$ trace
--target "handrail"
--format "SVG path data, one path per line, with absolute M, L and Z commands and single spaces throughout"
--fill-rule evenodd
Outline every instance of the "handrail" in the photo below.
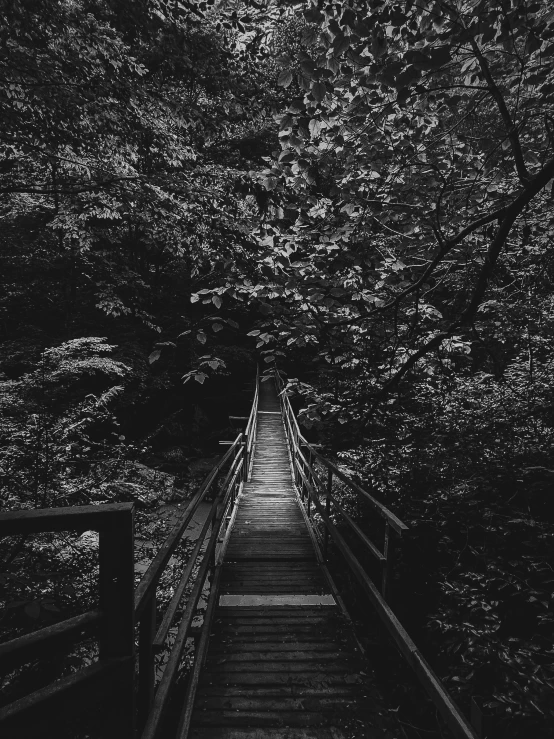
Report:
M 134 584 L 133 558 L 134 550 L 134 505 L 129 503 L 13 511 L 0 513 L 0 536 L 8 535 L 71 530 L 83 531 L 91 529 L 99 532 L 99 584 L 100 608 L 1 644 L 0 651 L 8 666 L 17 666 L 63 643 L 74 643 L 99 625 L 99 661 L 5 706 L 0 709 L 0 724 L 3 731 L 48 707 L 77 693 L 79 687 L 95 685 L 98 693 L 106 697 L 109 687 L 114 688 L 112 697 L 119 705 L 108 730 L 109 735 L 121 739 L 132 739 L 134 735 L 134 663 L 135 659 L 133 594 Z M 80 703 L 76 700 L 63 707 L 68 709 Z
M 164 715 L 206 579 L 213 571 L 211 606 L 212 614 L 215 594 L 213 585 L 219 581 L 220 556 L 216 547 L 229 536 L 224 535 L 228 511 L 235 504 L 244 480 L 248 477 L 256 435 L 260 377 L 257 369 L 254 397 L 245 433 L 240 433 L 210 471 L 168 535 L 133 593 L 133 583 L 132 504 L 116 504 L 30 511 L 16 511 L 0 515 L 0 533 L 16 534 L 29 532 L 96 529 L 100 531 L 100 610 L 92 611 L 0 645 L 0 653 L 6 664 L 17 666 L 30 654 L 41 653 L 50 646 L 74 642 L 97 626 L 100 630 L 100 662 L 0 709 L 0 721 L 17 721 L 54 700 L 59 700 L 82 684 L 98 685 L 98 691 L 116 682 L 119 702 L 117 722 L 112 720 L 107 732 L 116 739 L 152 739 L 159 736 Z M 201 502 L 213 492 L 214 498 L 206 519 L 159 626 L 157 622 L 157 587 L 171 557 L 177 548 Z M 157 689 L 155 678 L 155 656 L 165 643 L 186 591 L 192 582 L 192 588 Z M 208 619 L 204 620 L 200 648 L 195 651 L 195 666 L 191 674 L 194 681 L 207 639 Z M 139 625 L 138 670 L 138 692 L 135 698 L 134 623 Z M 184 712 L 183 731 L 187 731 L 192 709 L 189 705 Z M 118 588 L 123 570 L 126 578 L 124 587 Z M 138 728 L 135 723 L 135 700 L 138 707 Z M 110 515 L 118 520 L 108 526 Z M 226 471 L 221 487 L 218 482 Z
M 391 531 L 399 538 L 408 528 L 398 517 L 350 479 L 306 441 L 301 433 L 278 370 L 274 370 L 275 381 L 279 392 L 296 482 L 300 490 L 302 502 L 307 504 L 308 521 L 310 517 L 310 504 L 313 504 L 325 528 L 324 555 L 327 556 L 327 541 L 331 538 L 394 640 L 397 646 L 434 703 L 456 739 L 477 739 L 477 735 L 440 680 L 426 661 L 392 610 L 388 602 L 390 598 Z M 371 504 L 373 510 L 385 520 L 385 538 L 382 553 L 343 509 L 332 494 L 333 474 Z M 377 587 L 336 526 L 331 519 L 332 504 L 368 551 L 382 563 L 383 569 L 382 593 Z M 328 475 L 327 483 L 325 487 L 311 461 L 314 457 L 327 468 Z M 309 461 L 300 448 L 301 444 L 311 452 Z M 325 497 L 325 507 L 321 501 L 321 497 Z
M 23 663 L 27 660 L 34 660 L 46 653 L 54 647 L 69 641 L 74 641 L 81 636 L 95 630 L 105 615 L 99 610 L 92 610 L 85 613 L 38 630 L 27 635 L 21 636 L 7 642 L 0 644 L 0 663 L 4 670 L 11 669 Z
M 147 601 L 151 597 L 164 570 L 166 565 L 181 539 L 183 533 L 189 524 L 199 505 L 207 495 L 219 472 L 231 456 L 241 442 L 242 434 L 239 434 L 227 451 L 210 471 L 199 489 L 188 506 L 167 537 L 164 543 L 153 559 L 135 591 L 135 613 L 137 617 L 141 615 Z
M 189 560 L 182 574 L 173 596 L 164 616 L 161 624 L 156 634 L 153 644 L 155 649 L 161 649 L 169 631 L 169 629 L 176 613 L 193 569 L 198 555 L 203 545 L 206 534 L 212 522 L 217 509 L 221 504 L 220 498 L 218 495 L 214 501 L 207 516 L 199 535 L 195 546 L 189 557 Z M 240 454 L 237 454 L 231 466 L 223 485 L 224 490 L 228 489 L 230 480 L 232 476 L 238 470 L 235 468 L 242 466 L 243 460 Z
M 254 397 L 245 432 L 245 444 L 246 446 L 244 472 L 244 480 L 248 479 L 250 472 L 253 453 L 253 449 L 255 442 L 257 427 L 257 421 L 259 401 L 260 378 L 259 365 L 257 366 Z
M 378 501 L 369 493 L 344 473 L 334 464 L 322 455 L 307 442 L 303 436 L 301 436 L 302 443 L 308 447 L 310 451 L 325 467 L 333 472 L 333 474 L 359 495 L 363 497 L 382 518 L 385 519 L 399 536 L 408 530 L 408 526 L 401 521 L 392 511 Z
M 327 469 L 332 471 L 334 475 L 347 485 L 355 492 L 363 497 L 374 509 L 381 517 L 387 521 L 399 536 L 404 532 L 408 530 L 408 526 L 401 521 L 391 510 L 381 503 L 373 496 L 345 474 L 334 464 L 320 453 L 308 442 L 300 431 L 298 423 L 288 397 L 285 393 L 284 388 L 284 384 L 278 371 L 275 369 L 275 375 L 277 379 L 279 393 L 286 407 L 285 414 L 292 422 L 294 430 L 294 435 L 297 441 L 297 446 L 301 443 L 309 449 L 310 453 L 320 461 Z
M 155 694 L 152 707 L 147 717 L 141 739 L 153 739 L 158 736 L 161 723 L 177 673 L 199 600 L 202 593 L 205 578 L 211 565 L 219 535 L 219 531 L 227 503 L 231 497 L 233 490 L 233 486 L 236 482 L 243 464 L 240 462 L 228 488 L 218 496 L 221 500 L 221 505 L 217 506 L 217 511 L 212 521 L 212 531 L 207 544 L 205 552 L 184 612 L 161 679 Z

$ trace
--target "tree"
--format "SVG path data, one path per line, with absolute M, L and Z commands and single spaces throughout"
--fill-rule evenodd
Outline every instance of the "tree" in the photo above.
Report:
M 542 259 L 553 229 L 551 183 L 554 173 L 552 128 L 554 16 L 544 3 L 459 2 L 417 4 L 388 2 L 312 5 L 305 12 L 304 48 L 294 57 L 282 58 L 281 83 L 291 90 L 292 101 L 279 117 L 281 152 L 262 177 L 275 209 L 275 218 L 260 231 L 260 242 L 269 244 L 275 272 L 274 286 L 261 288 L 277 297 L 271 333 L 287 346 L 317 345 L 329 364 L 363 373 L 364 381 L 344 403 L 360 398 L 353 415 L 366 424 L 377 404 L 386 398 L 408 372 L 432 372 L 440 354 L 455 362 L 478 344 L 484 316 L 480 306 L 512 278 L 525 280 Z M 538 251 L 531 259 L 525 245 L 531 240 Z M 521 257 L 529 269 L 512 271 Z

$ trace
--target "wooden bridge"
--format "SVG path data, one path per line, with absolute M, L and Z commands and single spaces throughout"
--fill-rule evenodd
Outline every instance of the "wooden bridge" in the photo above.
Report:
M 135 590 L 133 580 L 133 509 L 127 504 L 5 513 L 0 516 L 0 535 L 42 531 L 98 529 L 100 533 L 100 608 L 0 646 L 0 657 L 7 670 L 97 632 L 100 640 L 100 661 L 1 709 L 0 722 L 6 737 L 44 736 L 44 720 L 56 724 L 56 707 L 79 711 L 84 701 L 102 703 L 107 717 L 101 736 L 134 739 L 371 739 L 397 736 L 393 722 L 383 719 L 383 706 L 370 668 L 357 642 L 350 619 L 325 563 L 329 546 L 335 547 L 457 739 L 478 737 L 396 618 L 387 601 L 390 588 L 393 545 L 408 528 L 392 513 L 311 446 L 301 434 L 278 373 L 256 383 L 253 406 L 245 432 L 239 435 L 204 481 Z M 164 614 L 158 613 L 156 591 L 162 574 L 201 501 L 211 495 L 214 503 Z M 347 488 L 366 502 L 384 527 L 381 549 L 339 504 L 336 487 Z M 336 516 L 371 557 L 380 573 L 380 588 L 354 553 L 333 520 Z M 192 627 L 206 579 L 211 584 L 201 630 Z M 184 676 L 181 667 L 191 636 L 194 640 L 194 661 Z M 155 666 L 162 677 L 156 681 Z

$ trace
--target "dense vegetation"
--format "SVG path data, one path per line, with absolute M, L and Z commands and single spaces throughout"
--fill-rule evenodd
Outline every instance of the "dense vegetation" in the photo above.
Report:
M 554 209 L 554 14 L 546 0 L 493 0 L 246 3 L 3 0 L 0 45 L 2 280 L 2 506 L 6 508 L 63 505 L 121 499 L 124 465 L 143 463 L 177 475 L 184 487 L 188 462 L 225 431 L 226 421 L 213 413 L 209 398 L 234 393 L 259 360 L 287 371 L 305 425 L 339 461 L 408 522 L 413 530 L 399 566 L 397 609 L 464 707 L 472 695 L 494 716 L 502 736 L 547 735 L 553 709 L 554 399 L 553 381 L 554 315 L 552 308 Z M 42 617 L 30 584 L 14 593 L 6 613 L 25 609 L 30 623 Z M 26 544 L 18 542 L 4 552 L 6 582 L 11 578 Z M 43 592 L 47 617 L 61 604 Z

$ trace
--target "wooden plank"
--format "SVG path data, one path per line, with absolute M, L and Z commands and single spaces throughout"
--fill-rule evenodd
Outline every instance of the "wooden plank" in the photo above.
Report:
M 298 697 L 278 696 L 215 696 L 211 695 L 200 697 L 195 706 L 200 710 L 213 710 L 223 709 L 237 711 L 307 711 L 344 710 L 355 706 L 357 695 L 333 695 L 327 696 L 303 696 Z
M 241 726 L 250 727 L 254 725 L 261 727 L 298 727 L 315 726 L 319 727 L 336 725 L 340 719 L 336 714 L 336 709 L 330 711 L 331 715 L 326 711 L 312 711 L 306 710 L 300 711 L 272 710 L 258 711 L 245 709 L 231 710 L 221 709 L 212 711 L 208 710 L 195 712 L 195 726 L 232 726 L 237 727 Z M 362 714 L 358 708 L 357 715 Z M 343 715 L 345 710 L 343 706 Z
M 228 594 L 220 596 L 220 605 L 227 606 L 244 606 L 269 605 L 273 606 L 286 605 L 298 605 L 302 606 L 319 605 L 334 605 L 335 603 L 333 596 L 328 594 L 319 595 L 315 594 L 310 595 L 303 593 L 298 593 L 282 594 L 278 588 L 274 594 L 270 593 L 264 594 L 255 593 L 245 594 Z
M 313 650 L 312 645 L 308 645 L 304 650 L 299 650 L 295 644 L 296 650 L 268 650 L 264 651 L 258 650 L 227 652 L 223 655 L 218 655 L 214 660 L 215 664 L 242 662 L 252 662 L 261 661 L 266 662 L 278 661 L 285 662 L 291 660 L 307 661 L 320 660 L 338 660 L 343 658 L 344 654 L 342 651 L 324 650 Z
M 218 608 L 218 613 L 220 617 L 228 617 L 235 618 L 239 614 L 248 618 L 262 618 L 264 617 L 274 619 L 280 616 L 288 616 L 300 620 L 314 616 L 320 617 L 323 616 L 327 617 L 337 615 L 337 621 L 342 620 L 340 615 L 336 609 L 329 606 L 310 606 L 310 608 L 293 608 L 288 606 L 265 608 L 259 606 L 256 608 Z
M 287 728 L 285 734 L 283 728 L 273 729 L 266 727 L 246 727 L 242 728 L 232 727 L 219 727 L 215 728 L 194 728 L 191 733 L 191 739 L 347 739 L 348 734 L 344 733 L 336 728 L 328 729 L 320 726 L 315 729 L 301 727 Z M 382 739 L 382 732 L 373 734 L 367 734 L 365 739 L 372 739 L 377 736 Z
M 380 694 L 375 690 L 362 683 L 351 685 L 344 684 L 327 685 L 323 684 L 311 685 L 294 684 L 244 686 L 238 685 L 204 685 L 202 695 L 207 698 L 224 696 L 232 699 L 236 697 L 249 698 L 285 698 L 289 697 L 296 698 L 302 697 L 311 698 L 338 698 L 342 697 L 369 700 L 379 700 Z M 202 700 L 203 696 L 197 699 Z
M 314 626 L 320 626 L 327 625 L 327 620 L 325 616 L 319 617 L 303 617 L 301 620 L 294 615 L 289 617 L 276 615 L 269 618 L 253 618 L 235 617 L 229 616 L 225 621 L 224 626 L 233 628 L 241 626 L 247 626 L 249 627 L 258 625 L 270 627 L 279 625 L 290 626 L 290 631 L 294 631 L 296 626 L 302 627 L 307 625 Z
M 288 632 L 279 634 L 271 633 L 262 633 L 257 635 L 234 633 L 230 634 L 214 633 L 211 643 L 211 648 L 216 650 L 220 648 L 229 648 L 230 646 L 239 648 L 243 644 L 261 645 L 268 644 L 281 644 L 281 645 L 302 643 L 307 642 L 319 643 L 323 639 L 331 639 L 335 636 L 335 642 L 345 643 L 349 640 L 345 638 L 340 634 L 336 636 L 331 632 L 327 634 L 321 633 L 315 633 L 312 631 L 301 633 L 292 633 Z
M 239 673 L 223 673 L 218 670 L 211 672 L 206 670 L 201 674 L 200 685 L 230 685 L 234 684 L 254 686 L 269 685 L 289 686 L 296 685 L 316 687 L 323 686 L 344 686 L 346 678 L 350 679 L 349 685 L 364 684 L 364 677 L 353 673 L 345 675 L 345 671 L 331 672 L 326 666 L 324 671 L 311 670 L 291 672 L 284 670 L 278 671 Z
M 238 642 L 234 640 L 224 644 L 220 641 L 216 643 L 212 642 L 210 648 L 210 655 L 219 654 L 233 655 L 252 654 L 259 652 L 270 653 L 268 652 L 282 653 L 293 652 L 298 653 L 309 652 L 312 654 L 319 652 L 329 652 L 336 651 L 337 647 L 337 643 L 332 641 L 316 641 L 312 642 L 306 641 L 296 641 L 288 643 L 280 642 L 266 642 L 258 643 Z
M 297 660 L 293 662 L 286 660 L 263 661 L 255 660 L 240 662 L 227 661 L 219 656 L 216 661 L 210 658 L 206 663 L 206 668 L 208 672 L 212 669 L 217 671 L 221 675 L 228 673 L 237 673 L 237 675 L 228 679 L 241 682 L 244 677 L 250 673 L 255 673 L 262 676 L 261 683 L 266 673 L 285 673 L 290 676 L 295 673 L 347 673 L 359 666 L 356 660 L 345 658 L 334 660 L 329 662 L 323 659 L 324 655 L 318 653 L 319 660 Z

